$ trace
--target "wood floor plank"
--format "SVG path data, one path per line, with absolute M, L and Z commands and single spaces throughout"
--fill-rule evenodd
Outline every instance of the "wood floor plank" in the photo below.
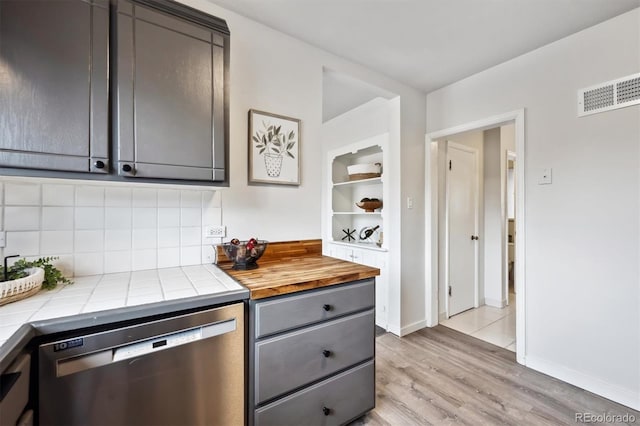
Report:
M 574 425 L 576 413 L 608 414 L 619 415 L 629 414 L 636 417 L 632 425 L 640 425 L 640 412 L 631 409 L 516 363 L 515 353 L 442 326 L 421 330 L 403 338 L 387 333 L 376 337 L 376 408 L 365 416 L 352 422 L 350 426 L 367 425 L 545 425 Z

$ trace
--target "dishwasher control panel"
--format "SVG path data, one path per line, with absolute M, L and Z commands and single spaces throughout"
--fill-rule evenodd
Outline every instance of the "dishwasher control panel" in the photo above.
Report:
M 202 339 L 202 329 L 199 327 L 194 329 L 183 331 L 169 335 L 156 338 L 114 349 L 113 358 L 113 362 L 118 361 L 147 354 L 153 352 L 181 345 Z

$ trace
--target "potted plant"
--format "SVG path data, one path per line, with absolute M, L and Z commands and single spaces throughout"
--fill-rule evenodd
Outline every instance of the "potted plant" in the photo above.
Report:
M 36 293 L 42 288 L 49 290 L 53 289 L 59 284 L 69 284 L 73 282 L 65 277 L 60 270 L 55 267 L 52 262 L 58 259 L 55 257 L 47 257 L 29 261 L 21 258 L 10 267 L 7 266 L 7 257 L 5 260 L 4 266 L 0 266 L 0 305 L 23 299 Z
M 269 125 L 262 120 L 263 129 L 256 131 L 252 137 L 252 139 L 256 145 L 260 155 L 264 154 L 264 159 L 267 175 L 271 177 L 279 177 L 281 172 L 283 156 L 286 155 L 294 160 L 295 158 L 291 151 L 294 147 L 296 142 L 295 137 L 295 133 L 293 130 L 286 134 L 282 131 L 282 126 Z

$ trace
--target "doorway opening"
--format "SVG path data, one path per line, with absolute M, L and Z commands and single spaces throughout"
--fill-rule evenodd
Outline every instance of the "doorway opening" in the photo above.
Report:
M 431 279 L 427 289 L 427 309 L 431 308 L 430 325 L 442 324 L 516 352 L 518 361 L 524 364 L 524 265 L 516 259 L 523 259 L 524 223 L 524 177 L 517 168 L 517 160 L 524 158 L 524 111 L 521 110 L 433 133 L 427 135 L 427 218 L 432 227 L 427 229 L 428 250 L 431 260 L 428 273 Z M 466 161 L 459 153 L 476 151 L 475 171 L 473 161 Z

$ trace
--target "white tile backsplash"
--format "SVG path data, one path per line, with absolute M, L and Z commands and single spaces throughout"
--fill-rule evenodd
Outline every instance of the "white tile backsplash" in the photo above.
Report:
M 142 249 L 153 249 L 157 248 L 157 229 L 133 229 L 133 249 L 137 250 Z
M 159 207 L 158 210 L 158 227 L 161 228 L 177 227 L 180 226 L 180 208 L 171 208 Z
M 133 192 L 133 207 L 157 207 L 157 190 L 149 188 L 135 188 L 131 191 Z
M 104 221 L 105 209 L 102 207 L 75 207 L 75 229 L 104 229 Z
M 147 207 L 143 208 L 133 207 L 133 228 L 136 229 L 136 228 L 141 229 L 157 228 L 157 224 L 158 208 L 151 208 Z
M 105 188 L 105 206 L 110 207 L 130 207 L 132 204 L 132 192 L 130 188 L 112 187 L 114 188 Z
M 22 206 L 10 206 L 5 207 L 4 216 L 4 230 L 22 231 L 39 230 L 40 228 L 40 207 Z
M 158 207 L 180 207 L 180 191 L 172 189 L 163 189 L 158 191 L 157 195 Z
M 34 256 L 40 253 L 39 252 L 40 232 L 36 231 L 6 231 L 6 245 L 4 249 L 4 256 L 19 254 L 21 256 Z
M 132 209 L 128 207 L 105 207 L 105 229 L 130 229 L 132 226 Z
M 126 250 L 130 250 L 132 246 L 132 233 L 130 229 L 106 229 L 105 232 L 105 250 L 108 251 Z
M 76 189 L 76 206 L 104 206 L 104 196 L 105 190 L 103 187 L 93 186 L 88 185 L 86 186 L 78 186 Z
M 75 230 L 74 246 L 74 250 L 76 253 L 81 252 L 87 253 L 92 252 L 102 252 L 104 249 L 104 230 Z
M 75 187 L 73 185 L 55 184 L 42 184 L 42 206 L 74 206 L 74 191 Z
M 180 228 L 175 227 L 173 228 L 160 228 L 158 231 L 158 247 L 162 248 L 171 247 L 180 247 Z
M 202 213 L 201 208 L 181 208 L 181 221 L 180 225 L 183 227 L 192 227 L 201 225 L 201 221 Z
M 72 232 L 64 231 L 41 231 L 41 239 L 40 254 L 49 256 L 54 255 L 59 255 L 65 253 L 72 253 L 74 245 L 74 236 Z
M 70 206 L 68 207 L 42 207 L 42 230 L 72 230 L 74 227 L 74 208 Z
M 202 195 L 201 191 L 181 190 L 181 207 L 194 208 L 202 208 Z
M 181 230 L 181 246 L 201 246 L 201 238 L 202 228 L 198 227 L 182 227 Z
M 17 254 L 31 258 L 50 256 L 59 257 L 59 267 L 68 275 L 82 276 L 112 272 L 142 271 L 148 269 L 194 265 L 210 262 L 213 249 L 207 245 L 210 241 L 201 237 L 204 226 L 221 225 L 222 215 L 220 191 L 213 189 L 181 189 L 160 185 L 144 186 L 140 184 L 100 184 L 96 182 L 5 177 L 0 179 L 0 222 L 2 230 L 6 231 L 6 247 L 0 251 L 4 255 Z
M 41 186 L 37 184 L 27 183 L 22 183 L 6 182 L 4 186 L 4 205 L 26 205 L 37 206 L 41 204 L 40 202 Z

